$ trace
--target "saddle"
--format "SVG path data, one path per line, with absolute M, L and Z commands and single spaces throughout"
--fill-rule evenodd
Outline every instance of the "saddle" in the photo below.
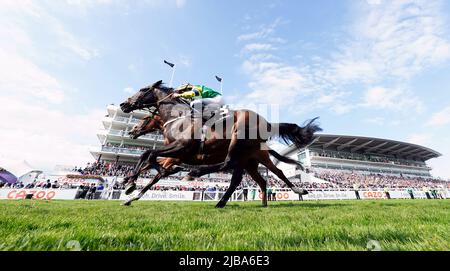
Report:
M 202 112 L 201 112 L 197 109 L 191 107 L 191 114 L 192 118 L 202 118 L 202 124 L 205 125 L 213 127 L 215 123 L 222 121 L 232 115 L 229 113 L 233 111 L 231 110 L 230 110 L 228 105 L 224 105 L 219 108 L 217 107 L 214 108 L 202 107 Z
M 200 145 L 199 150 L 199 154 L 202 154 L 204 151 L 204 147 L 207 135 L 208 129 L 208 128 L 212 128 L 216 126 L 217 124 L 228 121 L 234 115 L 227 105 L 225 105 L 216 110 L 210 111 L 205 113 L 205 109 L 202 116 L 202 131 Z

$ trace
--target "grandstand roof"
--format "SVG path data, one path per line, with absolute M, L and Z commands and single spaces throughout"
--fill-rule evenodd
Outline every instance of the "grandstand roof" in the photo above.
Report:
M 33 167 L 26 161 L 3 160 L 0 160 L 0 168 L 2 168 L 11 173 L 18 178 L 20 178 L 23 176 L 32 172 L 43 172 Z
M 357 136 L 323 134 L 316 134 L 313 143 L 307 148 L 317 149 L 353 152 L 380 155 L 394 156 L 398 158 L 424 161 L 441 156 L 440 153 L 429 148 L 415 144 L 386 139 L 358 136 Z M 283 156 L 290 154 L 296 150 L 295 146 L 291 146 L 283 152 Z

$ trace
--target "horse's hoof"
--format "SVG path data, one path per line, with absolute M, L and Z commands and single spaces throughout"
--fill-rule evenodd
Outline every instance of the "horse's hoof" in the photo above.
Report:
M 125 195 L 129 195 L 135 191 L 136 189 L 136 184 L 134 183 L 127 185 L 125 189 Z
M 189 181 L 194 181 L 195 179 L 195 178 L 189 175 L 186 175 L 182 180 L 182 181 L 191 182 Z
M 296 187 L 295 187 L 291 189 L 294 191 L 292 192 L 296 192 L 294 193 L 301 195 L 306 195 L 310 193 L 307 191 L 307 190 Z
M 130 178 L 130 176 L 128 176 L 124 178 L 121 184 L 125 184 L 129 182 Z
M 188 176 L 192 177 L 190 178 L 200 177 L 200 170 L 196 169 L 190 171 Z
M 131 201 L 125 201 L 125 202 L 120 205 L 124 206 L 131 206 Z
M 227 204 L 223 202 L 219 202 L 215 207 L 216 208 L 224 208 L 226 205 Z

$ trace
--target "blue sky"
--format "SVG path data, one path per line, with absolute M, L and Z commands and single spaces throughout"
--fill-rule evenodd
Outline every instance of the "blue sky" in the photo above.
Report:
M 112 0 L 18 1 L 2 0 L 0 4 L 0 96 L 2 121 L 0 125 L 0 159 L 25 159 L 34 165 L 50 169 L 56 164 L 83 164 L 91 159 L 87 148 L 98 144 L 95 132 L 99 127 L 107 104 L 121 102 L 133 91 L 160 79 L 169 81 L 170 71 L 161 61 L 166 59 L 177 64 L 175 84 L 189 82 L 218 87 L 213 75 L 223 76 L 225 95 L 229 102 L 243 106 L 254 104 L 280 104 L 282 122 L 300 122 L 319 115 L 325 133 L 373 136 L 422 144 L 445 154 L 442 158 L 431 161 L 435 175 L 450 178 L 450 148 L 450 62 L 449 3 L 445 1 L 389 1 L 385 0 L 337 1 L 295 1 L 255 0 L 251 1 L 161 0 L 133 1 Z

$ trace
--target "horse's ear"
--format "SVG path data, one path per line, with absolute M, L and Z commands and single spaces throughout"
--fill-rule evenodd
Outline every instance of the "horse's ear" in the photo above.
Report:
M 164 81 L 160 80 L 156 82 L 155 82 L 152 87 L 155 88 L 159 87 L 163 82 Z

